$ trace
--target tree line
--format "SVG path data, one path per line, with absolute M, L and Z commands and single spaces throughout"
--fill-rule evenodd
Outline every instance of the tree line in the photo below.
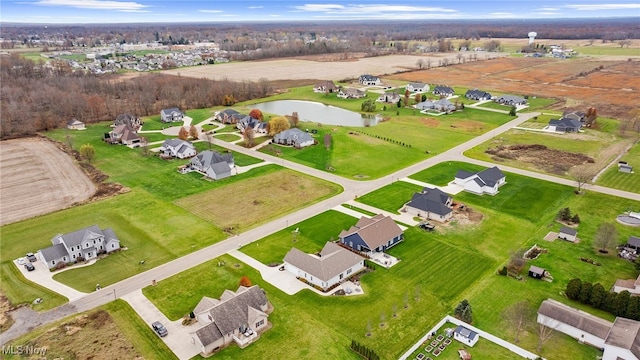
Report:
M 118 114 L 127 113 L 143 116 L 158 114 L 162 108 L 177 107 L 183 110 L 223 105 L 230 97 L 234 101 L 241 101 L 268 96 L 273 90 L 266 78 L 255 81 L 234 82 L 229 80 L 210 80 L 159 74 L 146 74 L 129 78 L 113 74 L 107 74 L 98 76 L 71 71 L 66 63 L 53 61 L 47 66 L 36 64 L 32 61 L 16 55 L 4 57 L 0 63 L 0 80 L 2 84 L 0 96 L 0 138 L 17 137 L 31 135 L 38 131 L 49 130 L 63 126 L 73 118 L 88 123 L 115 119 Z
M 568 283 L 564 293 L 569 299 L 578 301 L 582 303 L 608 312 L 617 316 L 635 320 L 640 320 L 640 297 L 632 296 L 627 290 L 617 293 L 608 291 L 599 283 L 593 284 L 589 282 L 584 282 L 578 278 L 574 278 Z

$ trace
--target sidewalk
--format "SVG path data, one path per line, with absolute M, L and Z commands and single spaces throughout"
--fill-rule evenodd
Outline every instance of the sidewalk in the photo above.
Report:
M 465 190 L 462 186 L 455 184 L 451 182 L 446 186 L 442 187 L 427 183 L 417 180 L 406 177 L 399 180 L 402 181 L 418 185 L 424 187 L 437 188 L 450 195 L 455 195 Z
M 411 226 L 419 225 L 419 221 L 414 220 L 412 215 L 405 213 L 401 213 L 399 214 L 386 211 L 361 203 L 355 201 L 355 200 L 351 200 L 346 202 L 346 204 L 377 214 L 382 214 L 386 216 L 390 216 L 395 221 Z M 335 208 L 335 210 L 342 211 Z

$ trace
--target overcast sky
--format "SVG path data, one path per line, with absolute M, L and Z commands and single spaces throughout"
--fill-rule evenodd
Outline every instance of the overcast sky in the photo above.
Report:
M 554 0 L 527 1 L 511 0 L 494 1 L 472 0 L 445 1 L 421 0 L 364 0 L 319 2 L 288 0 L 203 0 L 199 1 L 135 0 L 0 0 L 0 22 L 40 23 L 98 23 L 169 22 L 289 21 L 296 20 L 316 21 L 333 20 L 394 20 L 493 19 L 586 18 L 601 17 L 640 17 L 640 3 L 626 0 L 601 1 L 589 0 L 564 1 Z

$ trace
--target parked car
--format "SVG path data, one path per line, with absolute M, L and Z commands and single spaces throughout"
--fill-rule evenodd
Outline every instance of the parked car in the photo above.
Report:
M 168 335 L 168 332 L 166 328 L 158 321 L 152 323 L 152 327 L 157 334 L 161 337 L 164 337 Z
M 25 263 L 25 258 L 23 257 L 21 257 L 17 259 L 17 264 L 20 265 L 24 265 Z
M 31 252 L 26 254 L 26 258 L 31 262 L 36 262 L 37 260 L 36 256 L 32 253 Z
M 30 263 L 25 263 L 24 266 L 27 271 L 31 271 L 35 270 L 35 269 L 34 265 L 29 262 Z

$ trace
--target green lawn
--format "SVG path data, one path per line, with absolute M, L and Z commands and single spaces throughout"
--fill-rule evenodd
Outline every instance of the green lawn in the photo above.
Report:
M 43 303 L 31 305 L 34 310 L 39 311 L 49 310 L 66 303 L 68 299 L 50 290 L 39 285 L 26 280 L 22 274 L 11 261 L 13 258 L 3 254 L 2 258 L 3 260 L 0 264 L 0 292 L 5 295 L 14 306 L 25 304 L 30 304 L 37 298 L 43 299 Z M 31 248 L 27 251 L 33 251 Z M 3 235 L 3 243 L 5 241 Z
M 634 192 L 640 192 L 640 142 L 638 142 L 631 147 L 627 153 L 620 158 L 620 161 L 627 161 L 629 165 L 633 166 L 634 170 L 632 174 L 619 172 L 617 164 L 614 164 L 599 177 L 596 183 L 603 186 Z
M 261 159 L 240 153 L 234 153 L 234 163 L 238 166 L 246 166 L 263 162 Z M 223 147 L 203 141 L 199 142 L 195 142 L 194 145 L 197 151 L 200 152 L 207 150 L 212 150 L 217 152 L 222 153 L 227 151 L 227 149 Z
M 422 191 L 422 187 L 411 183 L 401 181 L 397 181 L 369 193 L 356 199 L 356 201 L 393 213 L 399 213 L 399 209 L 410 200 L 414 193 Z

